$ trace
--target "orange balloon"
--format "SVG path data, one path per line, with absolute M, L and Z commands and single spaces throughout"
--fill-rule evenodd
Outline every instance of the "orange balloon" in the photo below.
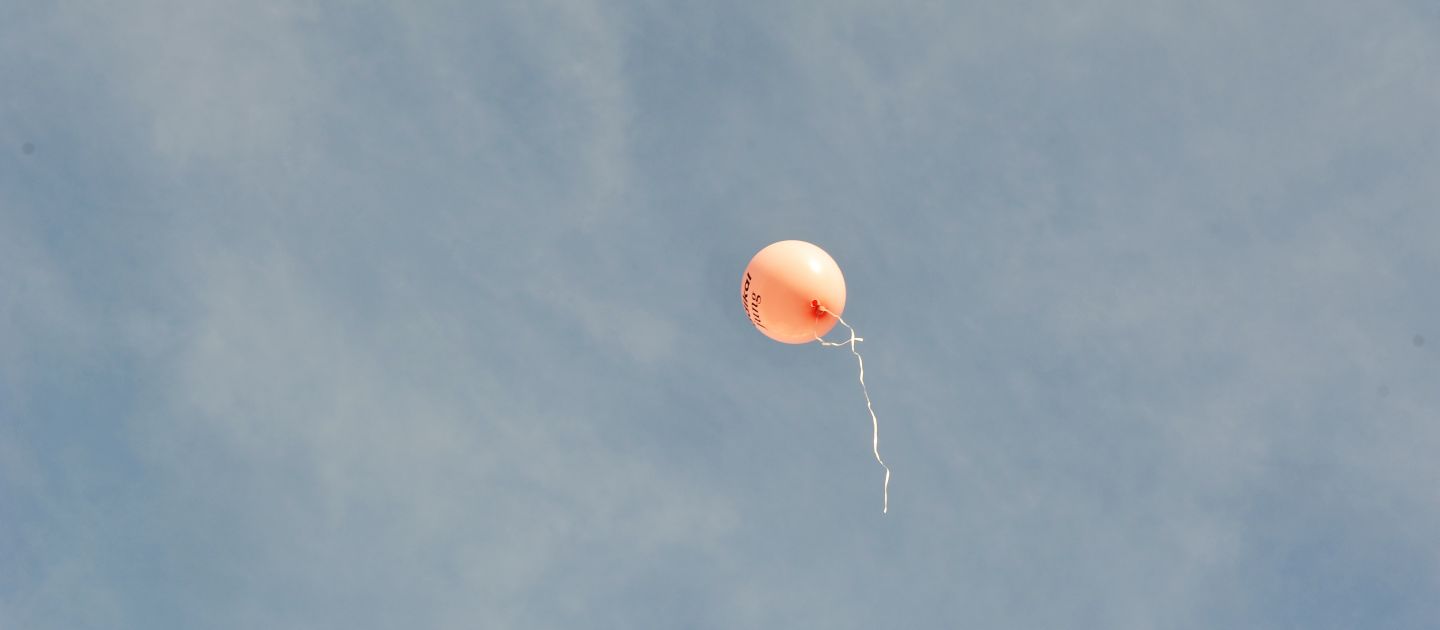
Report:
M 742 302 L 751 322 L 765 335 L 777 341 L 793 344 L 801 344 L 813 341 L 833 328 L 845 308 L 846 292 L 844 279 L 838 264 L 822 249 L 810 243 L 796 240 L 786 240 L 769 245 L 756 254 L 749 263 L 742 277 Z

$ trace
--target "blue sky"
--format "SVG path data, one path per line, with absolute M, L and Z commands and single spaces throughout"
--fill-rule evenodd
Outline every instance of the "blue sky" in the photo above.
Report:
M 1433 628 L 1440 624 L 1440 298 L 1435 290 L 1440 261 L 1440 10 L 1426 2 L 519 3 L 26 2 L 0 1 L 0 628 L 734 628 L 738 627 Z M 822 245 L 843 268 L 893 483 L 887 516 L 853 358 L 843 349 L 776 344 L 751 329 L 738 302 L 740 270 L 759 247 L 793 237 Z

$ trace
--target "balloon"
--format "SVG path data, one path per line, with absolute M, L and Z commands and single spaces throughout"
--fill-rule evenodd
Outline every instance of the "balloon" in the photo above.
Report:
M 756 254 L 749 263 L 742 277 L 742 303 L 753 325 L 770 339 L 791 344 L 800 344 L 812 342 L 832 329 L 845 308 L 846 290 L 843 276 L 837 263 L 822 249 L 810 243 L 796 240 L 786 240 L 769 245 Z

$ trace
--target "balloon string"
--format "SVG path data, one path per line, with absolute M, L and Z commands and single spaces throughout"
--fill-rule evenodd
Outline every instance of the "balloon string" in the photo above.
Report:
M 891 475 L 890 470 L 881 457 L 878 451 L 878 420 L 875 414 L 864 380 L 864 372 L 863 359 L 856 348 L 856 343 L 864 340 L 856 335 L 855 330 L 838 315 L 830 311 L 823 306 L 819 306 L 819 311 L 832 315 L 850 331 L 850 340 L 839 342 L 828 342 L 816 335 L 815 339 L 823 346 L 832 347 L 848 346 L 856 357 L 859 367 L 859 380 L 872 421 L 873 434 L 872 439 L 872 450 L 877 461 L 885 470 L 882 513 L 888 513 L 888 487 Z

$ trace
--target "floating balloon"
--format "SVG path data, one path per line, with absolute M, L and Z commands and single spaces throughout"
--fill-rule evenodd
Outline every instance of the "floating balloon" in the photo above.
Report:
M 872 423 L 872 450 L 877 461 L 885 470 L 882 511 L 888 513 L 888 487 L 891 472 L 878 453 L 878 424 L 864 380 L 863 360 L 855 345 L 862 340 L 841 317 L 846 301 L 846 289 L 843 275 L 834 259 L 818 246 L 803 241 L 788 240 L 774 243 L 764 248 L 753 257 L 743 273 L 741 284 L 742 304 L 752 324 L 762 333 L 774 340 L 791 344 L 801 344 L 815 341 L 826 347 L 848 346 L 859 364 L 859 379 Z M 820 337 L 833 328 L 837 322 L 850 331 L 850 339 L 842 342 L 827 342 Z
M 741 286 L 742 302 L 750 320 L 760 332 L 777 341 L 793 344 L 811 343 L 833 328 L 845 307 L 846 293 L 844 278 L 837 263 L 822 249 L 810 243 L 796 240 L 786 240 L 769 245 L 754 256 L 745 270 Z

